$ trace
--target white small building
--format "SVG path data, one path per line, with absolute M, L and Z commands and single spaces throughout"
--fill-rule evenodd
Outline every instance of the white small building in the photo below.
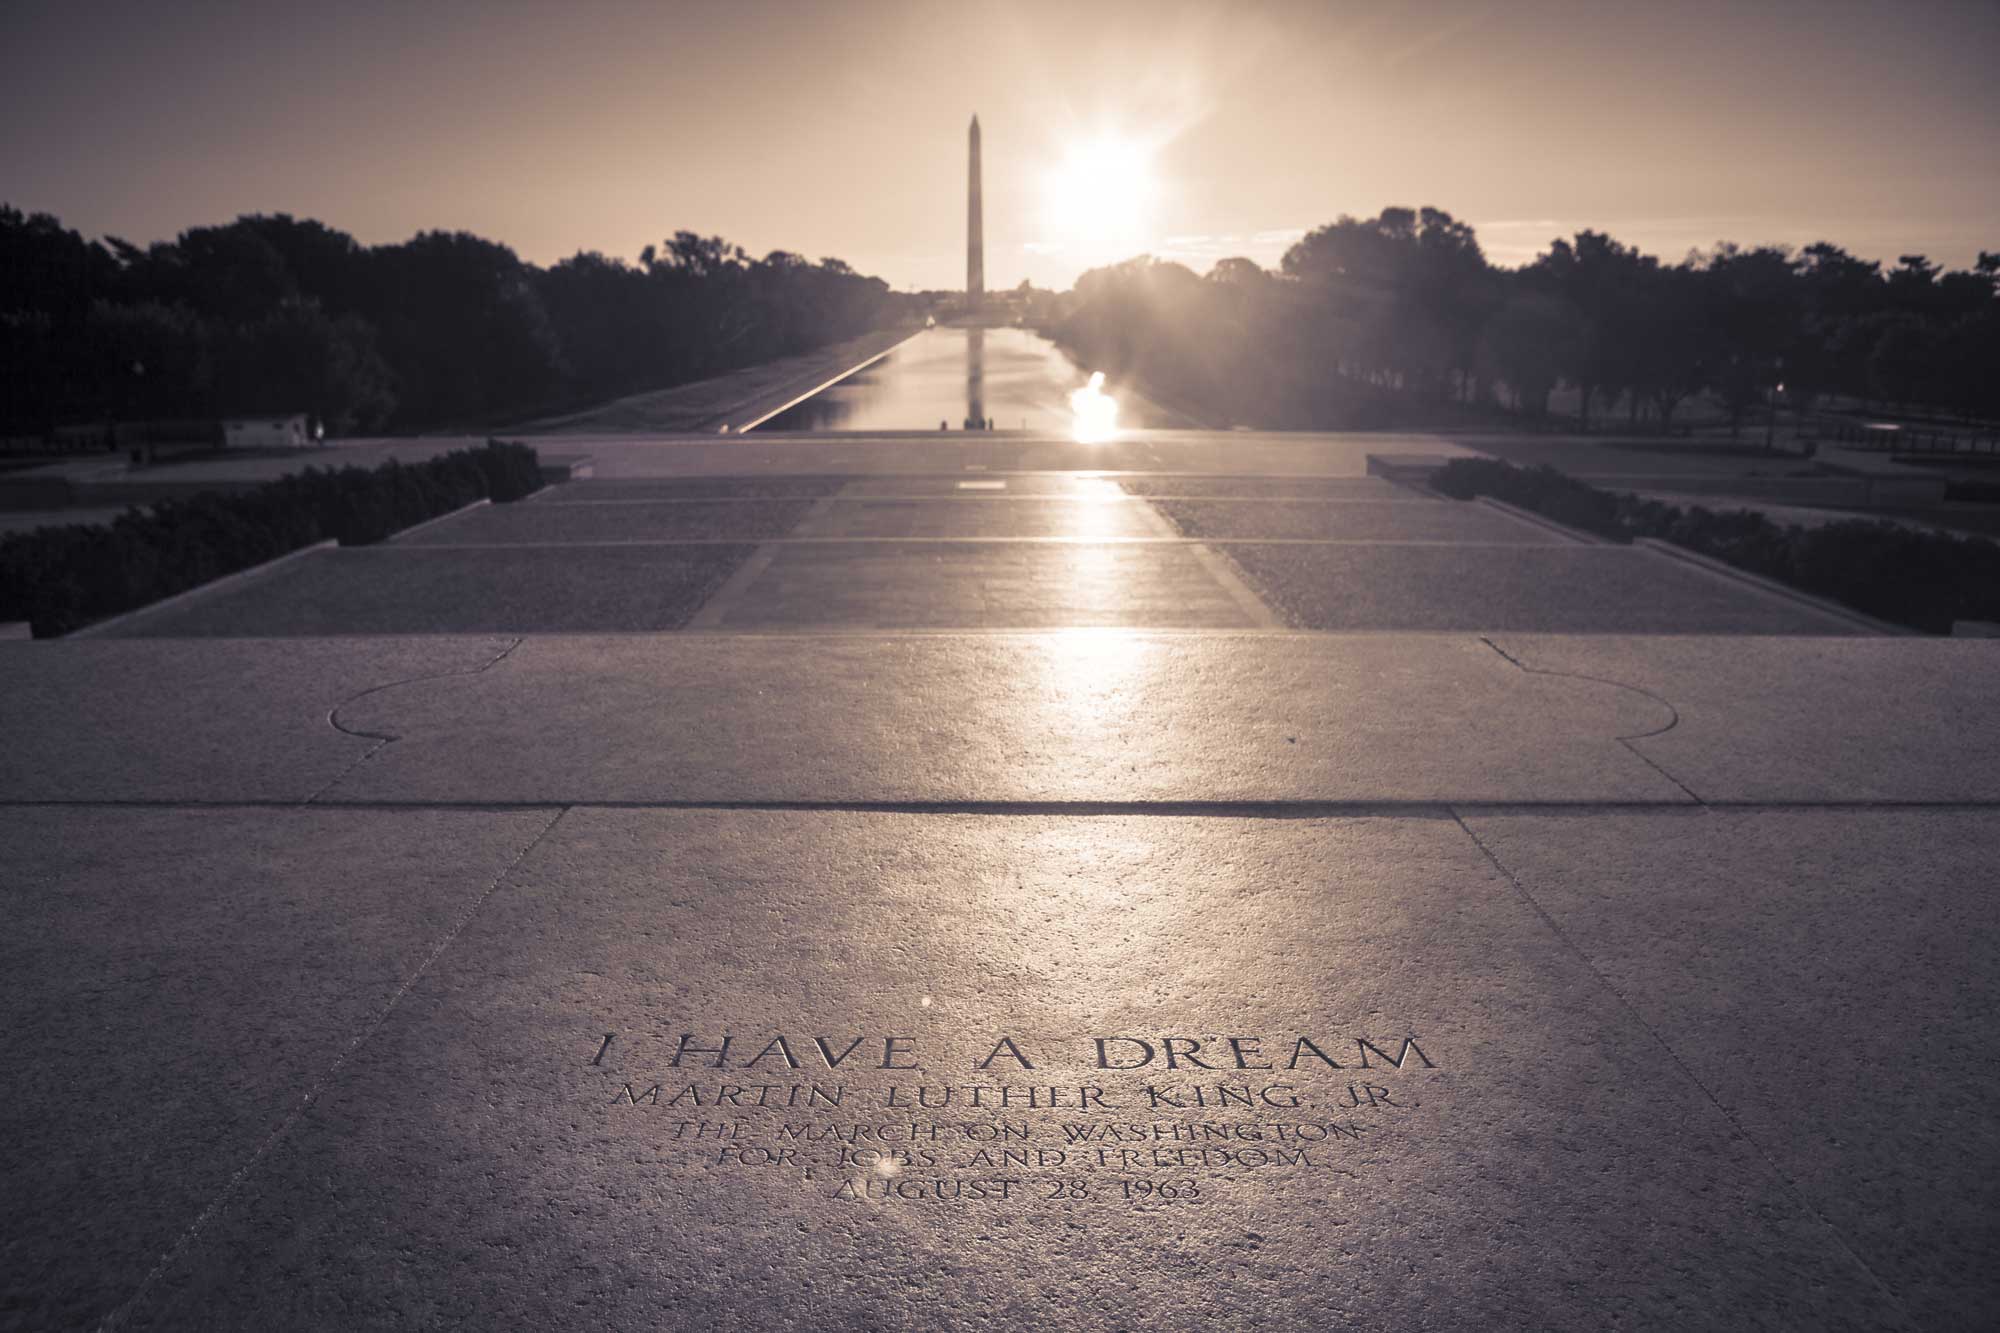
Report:
M 303 447 L 316 443 L 307 414 L 298 413 L 280 416 L 234 417 L 223 420 L 224 447 Z

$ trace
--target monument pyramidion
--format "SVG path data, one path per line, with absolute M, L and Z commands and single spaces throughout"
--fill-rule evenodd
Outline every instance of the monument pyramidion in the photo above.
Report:
M 968 311 L 975 311 L 982 305 L 984 289 L 983 241 L 981 163 L 981 133 L 978 118 L 975 113 L 969 125 L 968 153 L 969 157 L 968 179 L 967 268 L 966 293 Z

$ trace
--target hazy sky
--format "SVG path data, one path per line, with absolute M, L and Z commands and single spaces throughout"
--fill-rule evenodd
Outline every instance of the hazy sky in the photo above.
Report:
M 0 2 L 0 199 L 84 230 L 145 242 L 254 210 L 312 216 L 376 243 L 430 228 L 471 229 L 546 264 L 585 247 L 627 257 L 678 228 L 721 234 L 751 250 L 838 256 L 903 288 L 963 282 L 965 126 L 976 110 L 985 133 L 987 285 L 1067 285 L 1081 268 L 1149 249 L 1205 268 L 1229 253 L 1271 264 L 1304 228 L 1393 204 L 1434 204 L 1472 222 L 1495 262 L 1522 263 L 1557 235 L 1592 226 L 1671 259 L 1725 237 L 1747 243 L 1831 240 L 1872 259 L 1918 250 L 1957 268 L 2000 241 L 2000 0 L 1622 4 L 1615 0 L 1304 4 L 1040 3 L 516 3 L 127 4 Z M 1076 166 L 1080 145 L 1116 146 Z

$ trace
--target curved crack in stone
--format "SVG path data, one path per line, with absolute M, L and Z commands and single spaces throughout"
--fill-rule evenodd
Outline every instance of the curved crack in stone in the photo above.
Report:
M 311 804 L 344 781 L 358 768 L 400 737 L 396 734 L 366 731 L 344 725 L 339 716 L 342 709 L 372 695 L 395 688 L 447 678 L 479 675 L 504 660 L 525 641 L 523 636 L 517 636 L 495 655 L 471 669 L 434 672 L 383 683 L 366 688 L 337 702 L 328 711 L 326 720 L 333 729 L 347 735 L 376 742 L 308 797 L 301 804 Z
M 1680 719 L 1679 711 L 1669 700 L 1642 687 L 1625 682 L 1578 672 L 1561 671 L 1532 667 L 1506 651 L 1489 637 L 1480 636 L 1480 641 L 1524 673 L 1579 680 L 1608 686 L 1637 694 L 1665 709 L 1668 716 L 1665 724 L 1648 731 L 1618 735 L 1613 738 L 1629 752 L 1684 793 L 1696 804 L 1706 806 L 1707 802 L 1683 781 L 1637 747 L 1634 742 L 1663 735 L 1678 726 Z
M 1679 711 L 1669 700 L 1642 687 L 1625 682 L 1583 673 L 1532 667 L 1506 651 L 1489 637 L 1480 636 L 1480 640 L 1497 654 L 1524 673 L 1579 680 L 1608 686 L 1637 694 L 1666 710 L 1668 717 L 1666 723 L 1651 730 L 1620 735 L 1614 738 L 1622 742 L 1628 742 L 1656 737 L 1674 729 L 1680 722 Z

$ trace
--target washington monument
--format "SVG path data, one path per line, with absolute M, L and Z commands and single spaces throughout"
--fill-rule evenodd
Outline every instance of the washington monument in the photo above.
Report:
M 984 287 L 981 164 L 981 143 L 979 122 L 975 113 L 969 127 L 969 161 L 967 259 L 967 309 L 975 312 L 982 305 Z

